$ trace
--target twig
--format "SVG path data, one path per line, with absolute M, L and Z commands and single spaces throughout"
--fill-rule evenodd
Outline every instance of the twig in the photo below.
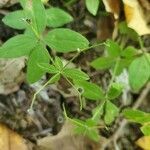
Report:
M 127 125 L 128 121 L 124 119 L 123 120 L 120 125 L 120 126 L 114 134 L 102 145 L 102 149 L 105 150 L 110 143 L 114 141 L 118 141 L 117 140 L 119 137 L 123 132 L 124 131 L 123 128 Z M 136 101 L 132 108 L 135 109 L 137 109 L 142 103 L 145 98 L 148 94 L 150 90 L 150 82 L 149 82 L 146 87 L 145 87 Z

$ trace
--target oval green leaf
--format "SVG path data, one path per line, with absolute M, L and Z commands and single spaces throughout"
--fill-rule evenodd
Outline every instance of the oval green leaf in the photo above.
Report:
M 82 71 L 78 69 L 72 68 L 68 68 L 64 69 L 63 73 L 65 76 L 74 80 L 88 80 L 89 78 L 89 76 L 85 73 Z
M 118 83 L 112 83 L 112 84 L 109 90 L 107 96 L 109 97 L 107 98 L 111 100 L 117 98 L 119 95 L 120 97 L 120 93 L 121 94 L 123 89 L 123 85 Z
M 121 49 L 117 42 L 116 42 L 112 40 L 107 40 L 106 47 L 107 53 L 108 51 L 108 56 L 112 57 L 116 57 L 115 58 L 120 56 L 121 50 Z
M 149 58 L 144 55 L 140 57 L 135 59 L 131 64 L 129 67 L 129 81 L 132 88 L 135 92 L 138 92 L 146 83 L 150 77 L 150 65 L 147 59 L 149 59 L 150 57 Z
M 3 58 L 14 58 L 22 56 L 25 56 L 29 55 L 30 51 L 37 45 L 37 39 L 33 37 L 26 35 L 18 35 L 16 36 L 12 38 L 11 38 L 3 44 L 0 48 L 0 57 Z
M 59 8 L 51 8 L 46 10 L 47 22 L 47 26 L 55 28 L 58 27 L 60 27 L 66 24 L 72 22 L 70 21 L 74 21 L 73 20 L 72 16 L 63 10 Z
M 100 1 L 101 0 L 86 0 L 85 3 L 86 1 L 86 6 L 88 10 L 91 14 L 96 15 L 97 13 Z
M 29 57 L 27 65 L 27 79 L 29 83 L 33 83 L 39 80 L 46 72 L 46 71 L 40 68 L 38 64 L 41 63 L 49 63 L 49 56 L 48 52 L 42 44 L 38 44 L 32 51 Z
M 108 101 L 105 103 L 105 113 L 104 120 L 107 125 L 111 124 L 115 119 L 119 113 L 119 110 L 112 102 Z
M 48 63 L 38 63 L 38 65 L 42 70 L 47 72 L 48 73 L 54 74 L 58 73 L 59 70 L 53 65 L 51 65 Z
M 43 4 L 41 0 L 32 0 L 32 5 L 33 19 L 33 23 L 35 28 L 39 34 L 43 32 L 45 30 L 46 24 L 46 12 Z
M 104 98 L 104 93 L 102 89 L 97 85 L 93 83 L 85 81 L 81 80 L 83 81 L 75 80 L 74 82 L 77 87 L 82 88 L 83 88 L 83 96 L 88 99 L 93 100 L 103 100 Z
M 108 69 L 113 66 L 116 60 L 115 58 L 109 57 L 102 57 L 98 58 L 91 62 L 91 66 L 95 68 L 96 69 L 100 69 L 100 70 L 104 69 Z
M 15 11 L 7 14 L 2 20 L 5 24 L 13 28 L 18 29 L 25 29 L 27 25 L 25 21 L 27 18 L 25 16 L 25 12 L 22 10 L 17 10 L 19 11 Z
M 76 51 L 79 49 L 84 49 L 88 48 L 89 42 L 85 37 L 78 33 L 69 29 L 59 28 L 61 29 L 55 29 L 49 32 L 45 39 L 47 43 L 52 49 L 58 51 L 56 52 L 61 52 L 65 53 L 69 52 Z
M 142 111 L 134 109 L 128 108 L 124 110 L 123 113 L 123 114 L 125 117 L 126 118 L 130 121 L 142 124 L 150 122 L 150 114 L 148 113 L 146 113 Z

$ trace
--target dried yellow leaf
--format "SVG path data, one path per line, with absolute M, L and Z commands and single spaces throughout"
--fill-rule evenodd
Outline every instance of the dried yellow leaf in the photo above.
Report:
M 117 19 L 119 18 L 120 8 L 120 0 L 103 0 L 103 2 L 105 6 L 106 11 L 111 13 L 114 14 L 114 18 Z
M 140 35 L 150 34 L 150 27 L 146 24 L 148 24 L 146 18 L 146 17 L 143 10 L 138 1 L 139 0 L 123 0 L 124 5 L 124 9 L 127 22 L 128 26 L 133 29 Z
M 136 143 L 136 144 L 144 150 L 150 150 L 150 136 L 143 136 L 143 137 L 137 140 Z
M 24 139 L 18 134 L 8 128 L 5 125 L 1 124 L 0 125 L 0 150 L 31 150 Z

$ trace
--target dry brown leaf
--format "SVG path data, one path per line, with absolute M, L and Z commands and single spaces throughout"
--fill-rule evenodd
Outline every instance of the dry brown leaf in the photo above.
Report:
M 0 124 L 0 150 L 31 150 L 32 145 L 31 147 L 30 143 L 28 146 L 26 140 L 24 139 L 19 135 L 5 126 L 6 125 Z
M 144 136 L 142 137 L 136 141 L 136 144 L 144 150 L 150 150 L 150 136 Z
M 120 10 L 120 0 L 103 0 L 103 2 L 105 6 L 106 11 L 111 13 L 114 14 L 114 18 L 117 19 L 119 18 Z
M 115 25 L 115 21 L 113 15 L 110 15 L 106 16 L 100 16 L 100 18 L 97 22 L 97 39 L 101 41 L 103 41 L 107 40 L 107 39 L 112 37 L 113 32 Z
M 0 94 L 9 94 L 13 92 L 18 90 L 19 88 L 20 83 L 24 82 L 25 76 L 22 70 L 25 66 L 25 58 L 21 57 L 23 58 L 9 59 L 0 59 Z
M 70 122 L 66 122 L 63 127 L 59 134 L 55 136 L 49 136 L 42 139 L 38 140 L 38 143 L 37 141 L 40 150 L 87 150 L 88 148 L 92 150 L 100 150 L 100 143 L 97 143 L 83 136 L 75 135 L 73 133 L 73 126 Z M 101 137 L 101 142 L 103 141 Z
M 133 29 L 140 35 L 150 34 L 150 27 L 148 27 L 147 19 L 146 18 L 145 13 L 142 12 L 144 12 L 141 6 L 138 1 L 139 0 L 123 0 L 124 5 L 124 9 L 127 22 L 128 26 Z

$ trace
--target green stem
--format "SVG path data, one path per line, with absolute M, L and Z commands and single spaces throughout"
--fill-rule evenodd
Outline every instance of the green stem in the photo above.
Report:
M 71 121 L 71 122 L 75 122 L 74 123 L 79 125 L 80 126 L 85 127 L 89 127 L 85 125 L 85 126 L 82 124 L 76 121 L 75 120 L 68 117 L 64 103 L 63 104 L 63 109 L 65 118 Z
M 115 65 L 112 75 L 109 85 L 108 84 L 107 93 L 109 91 L 112 85 L 112 83 L 113 83 L 116 76 L 117 70 L 120 62 L 120 58 L 118 58 L 115 64 Z
M 63 75 L 62 72 L 72 61 L 78 57 L 81 52 L 92 48 L 97 47 L 104 44 L 105 43 L 100 43 L 96 45 L 94 45 L 85 49 L 79 50 L 77 54 L 71 59 L 69 60 L 60 72 L 55 75 L 56 76 L 61 73 Z M 36 97 L 39 93 L 40 92 L 51 82 L 53 78 L 52 78 L 44 84 L 33 96 L 33 97 L 30 107 L 31 111 L 33 108 L 33 106 L 36 99 Z M 81 111 L 83 107 L 81 95 L 74 85 L 71 83 L 69 79 L 64 76 L 63 76 L 76 91 L 78 92 L 80 103 L 80 109 Z M 53 66 L 55 64 L 51 56 L 50 57 L 51 62 L 52 60 Z M 44 42 L 45 45 L 47 45 L 45 41 L 40 38 L 41 41 Z M 39 39 L 39 36 L 36 37 Z M 30 24 L 29 25 L 32 27 Z
M 76 2 L 78 0 L 71 0 L 64 5 L 64 6 L 68 7 L 70 5 Z
M 103 105 L 104 105 L 106 101 L 104 100 L 102 104 L 100 104 L 100 107 L 98 111 L 95 111 L 97 112 L 93 115 L 92 120 L 95 120 L 97 116 L 100 112 L 103 107 Z
M 63 110 L 65 118 L 68 119 L 69 118 L 66 111 L 65 104 L 63 102 L 62 107 L 63 105 Z
M 91 46 L 87 48 L 83 49 L 79 50 L 81 49 L 78 49 L 78 53 L 71 59 L 66 63 L 62 70 L 62 71 L 75 59 L 80 55 L 80 53 L 86 50 L 90 50 L 89 49 L 97 47 L 105 44 L 105 42 L 101 43 Z
M 75 90 L 78 94 L 80 103 L 80 110 L 82 110 L 83 106 L 81 94 L 78 90 L 68 78 L 62 74 L 62 75 L 66 80 Z
M 72 61 L 73 63 L 73 60 L 77 58 L 79 56 L 80 52 L 78 52 L 75 56 L 66 63 L 62 69 L 62 72 Z
M 33 26 L 32 24 L 25 20 L 23 20 L 31 29 L 35 35 L 39 40 L 41 40 L 40 36 L 36 30 Z
M 33 108 L 33 106 L 35 102 L 37 96 L 46 86 L 52 82 L 54 78 L 60 74 L 61 73 L 58 73 L 56 74 L 49 79 L 38 91 L 34 94 L 32 100 L 29 110 L 32 110 Z
M 88 50 L 92 48 L 95 48 L 102 45 L 106 45 L 106 43 L 104 42 L 97 44 L 91 46 L 87 48 L 81 49 L 80 51 L 82 52 Z

